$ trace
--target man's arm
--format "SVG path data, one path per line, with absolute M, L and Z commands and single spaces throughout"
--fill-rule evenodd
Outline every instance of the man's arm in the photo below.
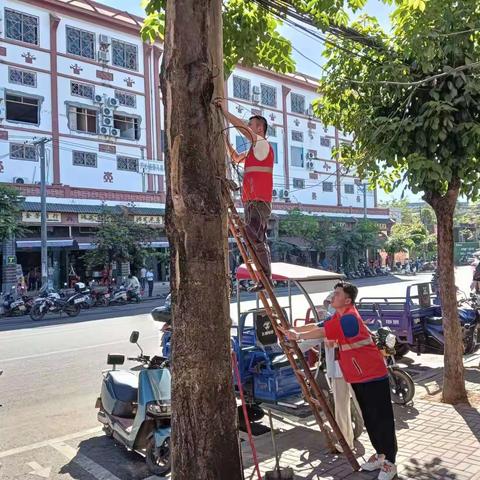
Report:
M 255 144 L 259 138 L 245 123 L 243 120 L 230 113 L 227 109 L 224 99 L 216 99 L 214 103 L 217 108 L 220 108 L 223 114 L 229 123 L 230 123 L 243 135 L 253 144 Z
M 228 138 L 228 135 L 225 135 L 225 143 L 229 154 L 233 162 L 237 164 L 242 163 L 245 159 L 247 155 L 248 152 L 244 152 L 240 154 L 236 151 L 236 150 L 231 144 Z
M 279 328 L 288 340 L 296 341 L 303 340 L 319 340 L 325 338 L 325 330 L 323 327 L 319 327 L 315 326 L 315 327 L 306 332 L 298 332 L 298 329 L 293 328 L 289 330 L 286 330 L 280 327 Z

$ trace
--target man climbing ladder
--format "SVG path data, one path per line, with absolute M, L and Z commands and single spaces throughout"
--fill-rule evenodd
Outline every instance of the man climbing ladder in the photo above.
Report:
M 266 139 L 266 134 L 268 125 L 266 119 L 259 115 L 252 116 L 246 126 L 243 120 L 228 112 L 224 99 L 219 99 L 214 103 L 221 110 L 227 121 L 233 125 L 250 143 L 250 148 L 246 152 L 239 154 L 230 143 L 227 134 L 225 137 L 228 151 L 234 163 L 245 163 L 243 180 L 242 199 L 244 206 L 246 232 L 266 275 L 270 280 L 271 274 L 271 260 L 267 237 L 268 222 L 271 214 L 271 209 L 273 182 L 274 153 L 272 147 Z M 260 281 L 249 291 L 259 291 L 264 289 L 264 285 Z

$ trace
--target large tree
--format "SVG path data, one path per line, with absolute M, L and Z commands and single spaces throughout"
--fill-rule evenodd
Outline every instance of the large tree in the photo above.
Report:
M 4 185 L 0 185 L 0 243 L 9 238 L 16 235 L 21 235 L 25 229 L 21 224 L 21 200 L 16 189 Z
M 364 17 L 353 24 L 354 28 L 377 39 L 385 48 L 356 47 L 355 54 L 346 52 L 354 47 L 350 40 L 341 41 L 339 47 L 327 44 L 325 69 L 328 73 L 320 83 L 322 95 L 317 104 L 317 112 L 324 121 L 354 135 L 355 141 L 350 148 L 343 148 L 344 162 L 354 164 L 360 174 L 389 191 L 404 180 L 414 193 L 423 192 L 423 199 L 434 209 L 438 227 L 438 256 L 445 341 L 443 401 L 450 403 L 466 401 L 461 335 L 457 310 L 453 258 L 453 215 L 459 194 L 475 199 L 479 194 L 480 132 L 480 78 L 478 71 L 480 56 L 480 11 L 477 0 L 395 0 L 396 10 L 392 17 L 394 31 L 392 37 L 383 32 L 375 18 Z

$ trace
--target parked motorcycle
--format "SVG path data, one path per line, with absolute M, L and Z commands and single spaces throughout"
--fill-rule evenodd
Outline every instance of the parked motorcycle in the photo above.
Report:
M 31 301 L 29 297 L 24 296 L 18 297 L 16 294 L 16 287 L 12 285 L 11 292 L 5 295 L 2 292 L 1 296 L 2 298 L 0 306 L 1 308 L 1 313 L 6 316 L 20 316 L 26 314 L 30 311 L 31 305 Z
M 127 290 L 127 302 L 130 303 L 140 303 L 142 299 L 139 292 L 140 291 L 130 288 L 128 289 Z
M 128 296 L 127 291 L 124 286 L 122 286 L 116 289 L 111 288 L 109 294 L 110 292 L 110 296 L 108 299 L 108 305 L 124 305 L 129 302 L 128 301 Z
M 60 294 L 56 292 L 51 292 L 45 291 L 38 297 L 34 301 L 30 313 L 30 317 L 35 321 L 42 320 L 47 313 L 65 313 L 72 318 L 79 314 L 81 309 L 80 305 L 86 300 L 85 296 L 82 290 L 85 290 L 85 284 L 78 282 L 75 286 L 75 293 L 65 298 L 61 298 Z
M 116 365 L 124 365 L 125 355 L 108 354 L 107 364 L 112 365 L 114 369 L 103 372 L 103 377 L 100 396 L 95 405 L 99 410 L 97 416 L 106 434 L 125 446 L 129 450 L 133 450 L 145 457 L 147 466 L 150 472 L 155 475 L 166 475 L 170 470 L 171 402 L 171 377 L 166 358 L 155 356 L 151 358 L 144 354 L 138 343 L 139 333 L 135 330 L 130 337 L 130 342 L 136 344 L 141 349 L 138 357 L 127 359 L 141 364 L 133 370 L 139 370 L 138 374 L 131 370 L 116 370 Z

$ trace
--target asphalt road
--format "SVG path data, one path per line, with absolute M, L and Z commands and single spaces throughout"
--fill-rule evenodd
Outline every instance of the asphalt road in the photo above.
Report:
M 108 353 L 121 353 L 134 357 L 138 348 L 128 342 L 132 329 L 140 332 L 140 342 L 146 354 L 158 353 L 159 325 L 153 322 L 148 312 L 163 300 L 157 300 L 121 307 L 84 311 L 75 319 L 50 316 L 44 322 L 32 322 L 26 317 L 0 319 L 0 367 L 4 372 L 0 380 L 0 447 L 0 479 L 4 480 L 41 478 L 93 480 L 133 480 L 154 479 L 148 473 L 141 458 L 125 451 L 111 440 L 103 436 L 96 418 L 95 401 L 99 392 L 103 369 L 107 369 L 106 358 Z M 430 280 L 430 274 L 407 278 L 381 277 L 357 281 L 361 296 L 402 296 L 408 283 Z M 468 286 L 471 276 L 471 268 L 457 268 L 457 284 L 464 289 Z M 441 358 L 435 357 L 431 366 L 440 366 Z M 249 304 L 254 303 L 252 295 L 243 297 Z M 303 302 L 298 302 L 300 311 L 305 312 Z M 287 292 L 284 288 L 280 293 L 285 301 Z M 232 315 L 236 308 L 232 304 Z

